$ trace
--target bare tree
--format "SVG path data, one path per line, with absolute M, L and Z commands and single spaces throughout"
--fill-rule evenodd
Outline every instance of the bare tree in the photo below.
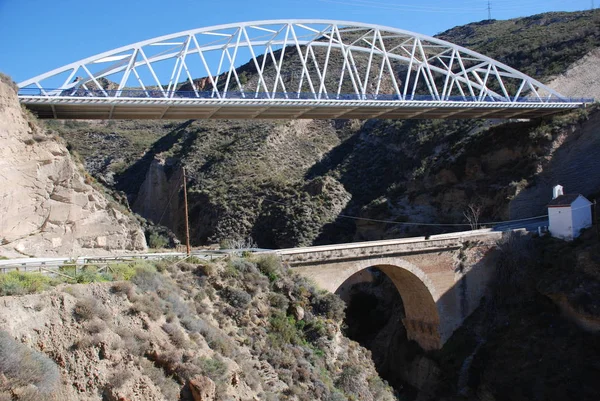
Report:
M 475 230 L 479 228 L 479 220 L 481 215 L 482 209 L 482 205 L 478 203 L 470 203 L 466 209 L 463 213 L 471 228 L 471 230 Z

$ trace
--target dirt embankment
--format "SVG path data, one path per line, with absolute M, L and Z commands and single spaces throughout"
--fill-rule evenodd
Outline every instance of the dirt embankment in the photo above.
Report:
M 217 401 L 234 400 L 292 400 L 297 401 L 358 399 L 369 401 L 393 399 L 391 390 L 378 376 L 367 351 L 341 334 L 340 327 L 343 311 L 343 302 L 333 295 L 318 291 L 313 285 L 282 267 L 276 258 L 234 259 L 226 263 L 158 263 L 155 268 L 145 263 L 117 270 L 134 274 L 130 282 L 124 281 L 60 286 L 42 294 L 0 297 L 0 399 L 23 400 L 169 400 Z M 0 281 L 0 290 L 6 290 L 6 282 Z

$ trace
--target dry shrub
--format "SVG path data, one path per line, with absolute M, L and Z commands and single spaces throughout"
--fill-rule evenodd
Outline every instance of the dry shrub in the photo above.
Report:
M 211 262 L 202 262 L 201 264 L 197 265 L 195 272 L 196 275 L 201 276 L 207 276 L 209 277 L 214 275 L 216 271 L 216 269 L 215 265 Z
M 15 83 L 11 77 L 1 72 L 0 73 L 0 82 L 1 82 L 7 85 L 17 94 L 19 89 L 17 83 Z
M 73 348 L 76 349 L 84 349 L 98 346 L 103 340 L 98 333 L 93 335 L 85 335 L 81 337 L 73 344 Z
M 107 327 L 106 323 L 99 319 L 95 318 L 85 323 L 84 327 L 87 332 L 91 334 L 96 334 L 100 333 L 106 329 Z
M 136 296 L 131 309 L 132 312 L 137 314 L 144 313 L 151 319 L 155 321 L 159 319 L 163 314 L 161 306 L 161 301 L 156 294 L 149 294 L 145 295 Z
M 15 340 L 6 331 L 0 331 L 0 377 L 3 375 L 8 382 L 8 388 L 13 388 L 30 385 L 34 385 L 39 396 L 47 395 L 54 392 L 59 391 L 61 382 L 59 370 L 56 364 L 52 360 L 42 353 L 31 349 L 25 345 Z
M 368 384 L 364 378 L 360 367 L 350 364 L 346 364 L 342 367 L 342 371 L 335 383 L 336 387 L 342 390 L 345 394 L 354 396 L 358 399 L 363 399 L 367 398 L 366 395 L 370 395 L 370 391 Z
M 122 369 L 113 373 L 109 378 L 108 382 L 110 387 L 113 388 L 117 389 L 123 386 L 133 375 L 133 373 L 126 369 Z
M 139 289 L 146 292 L 157 292 L 165 288 L 165 277 L 160 273 L 156 271 L 150 269 L 146 269 L 138 268 L 136 272 L 135 276 L 132 277 L 131 281 L 138 286 Z
M 154 384 L 159 387 L 163 395 L 166 400 L 178 400 L 180 391 L 180 386 L 174 381 L 169 377 L 166 376 L 163 370 L 153 365 L 153 363 L 146 359 L 141 359 L 140 364 L 142 368 L 143 374 L 151 379 Z
M 148 350 L 150 348 L 150 344 L 148 340 L 148 334 L 142 331 L 138 330 L 130 330 L 124 327 L 119 327 L 114 330 L 116 334 L 118 334 L 121 339 L 122 344 L 115 344 L 116 347 L 121 348 L 128 350 L 131 354 L 140 356 L 145 354 Z
M 111 292 L 117 294 L 122 294 L 126 295 L 129 299 L 133 298 L 135 294 L 135 290 L 133 284 L 127 281 L 118 281 L 120 282 L 115 282 L 111 287 Z
M 78 300 L 74 308 L 73 313 L 75 317 L 78 321 L 87 321 L 92 319 L 96 317 L 102 320 L 108 320 L 111 316 L 110 312 L 95 299 L 90 297 Z
M 255 391 L 262 386 L 263 382 L 260 376 L 257 372 L 257 369 L 253 362 L 249 360 L 244 360 L 239 363 L 241 369 L 241 373 L 244 380 L 250 387 L 251 389 Z
M 196 265 L 188 262 L 183 261 L 176 264 L 178 266 L 180 271 L 187 272 L 195 271 L 196 269 Z
M 188 343 L 186 336 L 175 324 L 166 323 L 161 326 L 164 332 L 168 334 L 171 341 L 177 348 L 186 348 Z

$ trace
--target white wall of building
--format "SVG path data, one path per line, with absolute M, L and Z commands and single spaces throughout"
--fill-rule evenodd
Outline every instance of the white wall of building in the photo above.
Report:
M 571 208 L 568 206 L 563 207 L 548 207 L 549 223 L 549 229 L 550 233 L 553 237 L 560 238 L 567 240 L 573 240 L 573 229 Z
M 592 226 L 592 219 L 591 204 L 588 200 L 581 196 L 580 195 L 571 205 L 572 213 L 573 239 L 579 236 L 581 230 Z

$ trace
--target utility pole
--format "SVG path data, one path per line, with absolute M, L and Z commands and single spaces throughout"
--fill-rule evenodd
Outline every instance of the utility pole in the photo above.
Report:
M 188 211 L 187 190 L 186 181 L 186 176 L 185 167 L 182 166 L 183 179 L 184 199 L 185 220 L 186 242 L 186 246 L 187 254 L 189 257 L 191 253 L 190 240 L 189 230 Z
M 491 0 L 488 0 L 487 5 L 488 16 L 488 20 L 491 20 L 492 19 L 491 8 Z

